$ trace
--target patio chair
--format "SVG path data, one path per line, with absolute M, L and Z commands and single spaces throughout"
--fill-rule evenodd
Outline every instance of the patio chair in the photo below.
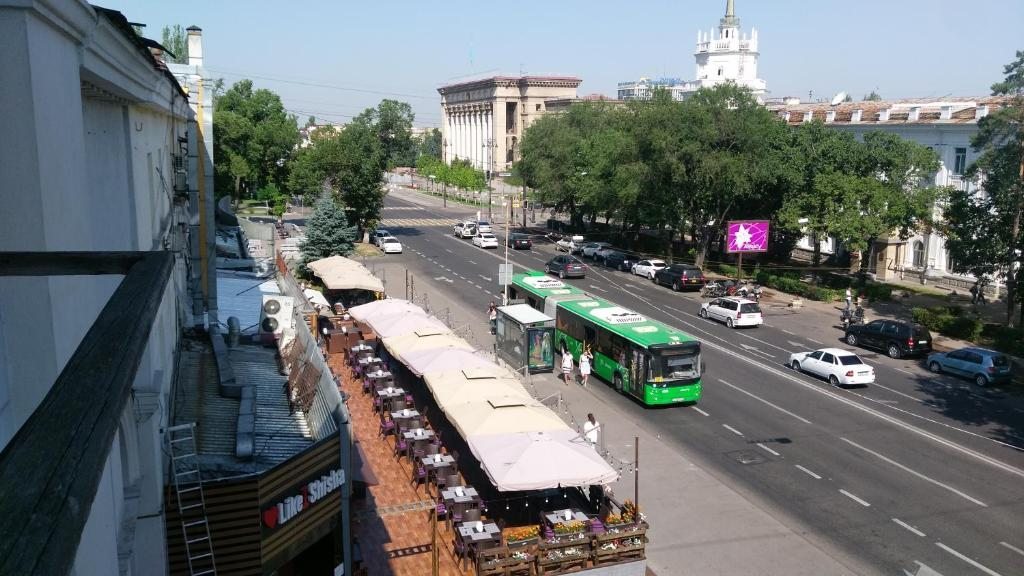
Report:
M 430 443 L 424 440 L 415 440 L 412 446 L 412 454 L 411 458 L 417 462 L 427 454 L 427 447 Z
M 456 533 L 453 539 L 453 551 L 462 563 L 465 566 L 465 561 L 469 553 L 467 546 L 460 536 Z
M 542 531 L 542 535 L 545 540 L 549 540 L 554 538 L 554 533 L 553 529 L 549 526 L 545 524 Z
M 371 381 L 368 379 L 363 379 L 362 382 L 362 390 L 364 394 L 372 392 L 371 391 Z
M 396 436 L 395 450 L 394 448 L 396 459 L 400 457 L 405 454 L 408 449 L 408 443 L 400 434 Z
M 448 517 L 452 524 L 455 525 L 464 522 L 464 515 L 466 508 L 466 504 L 455 503 L 448 509 Z
M 435 516 L 438 520 L 443 519 L 447 519 L 448 512 L 442 498 L 439 496 L 437 501 L 435 505 Z
M 395 432 L 395 422 L 381 414 L 379 432 L 379 436 L 384 437 Z
M 450 487 L 457 486 L 461 485 L 461 480 L 458 473 L 455 472 L 453 467 L 452 471 L 446 477 L 446 487 Z
M 383 399 L 379 396 L 375 395 L 373 401 L 373 408 L 374 412 L 382 412 L 383 408 Z
M 426 484 L 428 476 L 427 469 L 420 463 L 416 463 L 414 469 L 413 477 L 412 482 L 416 487 L 418 489 L 419 484 Z
M 439 448 L 436 444 L 430 443 L 426 443 L 428 444 L 424 447 L 425 455 L 434 455 L 439 454 Z
M 589 519 L 589 529 L 592 534 L 602 534 L 606 532 L 605 528 L 602 521 L 598 517 L 594 517 Z

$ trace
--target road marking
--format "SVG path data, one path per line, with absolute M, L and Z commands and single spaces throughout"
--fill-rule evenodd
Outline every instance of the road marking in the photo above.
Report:
M 449 249 L 445 248 L 445 251 L 449 253 L 453 253 L 453 251 Z
M 917 402 L 922 402 L 922 400 L 916 397 L 907 394 L 886 386 L 874 382 L 873 385 L 880 388 L 884 389 L 896 394 Z
M 723 427 L 737 435 L 742 436 L 743 436 L 743 433 L 732 427 L 727 424 L 722 424 Z
M 803 417 L 793 413 L 773 403 L 721 379 L 718 379 L 719 382 L 728 386 L 761 402 L 775 409 L 801 421 L 807 424 L 812 424 L 810 421 Z
M 469 260 L 467 260 L 467 262 L 473 265 L 477 265 L 477 263 L 473 261 Z
M 775 348 L 784 352 L 789 352 L 789 350 L 780 347 L 776 345 L 754 337 L 746 334 L 741 333 L 740 336 L 759 342 L 770 347 Z
M 912 376 L 916 376 L 915 374 L 909 371 L 899 368 L 894 368 L 898 371 L 905 374 Z
M 687 312 L 671 306 L 666 306 L 664 307 L 668 309 L 683 314 L 690 314 Z
M 813 343 L 817 344 L 821 346 L 824 346 L 824 343 L 820 342 L 820 341 L 808 338 L 809 341 Z
M 708 417 L 709 413 L 695 406 L 691 406 L 692 409 L 706 417 Z
M 601 288 L 595 285 L 592 284 L 588 286 L 593 289 L 598 291 L 607 293 L 609 291 L 608 290 Z
M 854 442 L 844 437 L 839 438 L 848 444 L 872 455 L 917 477 L 947 490 L 971 502 L 983 507 L 988 507 L 985 503 L 970 496 L 948 485 L 931 478 L 891 459 L 881 454 Z
M 475 283 L 473 283 L 473 286 L 479 289 L 483 289 L 482 288 L 479 284 Z
M 942 574 L 928 566 L 919 561 L 914 561 L 918 566 L 918 570 L 913 574 L 906 570 L 903 570 L 905 576 L 943 576 Z
M 478 276 L 484 280 L 489 283 L 493 282 L 493 278 L 478 274 Z
M 773 358 L 772 354 L 762 351 L 758 348 L 754 346 L 741 343 L 740 342 L 740 346 L 747 351 L 756 353 L 764 356 L 769 359 Z
M 796 336 L 798 334 L 795 334 L 795 333 L 785 329 L 782 329 L 782 333 L 783 332 L 790 335 Z
M 870 503 L 843 489 L 839 489 L 839 492 L 846 496 L 865 507 L 870 507 Z
M 444 276 L 439 276 L 441 277 L 435 277 L 434 280 L 439 281 L 447 282 L 447 283 L 451 284 L 455 283 L 452 280 Z
M 802 343 L 788 340 L 787 339 L 787 344 L 794 347 L 798 350 L 809 348 Z
M 820 480 L 822 478 L 821 476 L 802 466 L 798 464 L 795 467 L 805 473 L 816 479 Z
M 897 518 L 892 518 L 892 521 L 909 531 L 920 537 L 925 537 L 926 534 L 912 526 L 902 521 Z
M 937 546 L 953 555 L 970 564 L 976 568 L 992 576 L 1001 576 L 1000 574 L 988 568 L 974 560 L 939 542 L 935 542 Z
M 778 457 L 782 455 L 781 454 L 775 451 L 764 444 L 762 443 L 757 443 L 756 445 L 773 455 Z
M 1023 556 L 1024 556 L 1024 550 L 1023 550 L 1012 545 L 1006 542 L 1000 542 L 999 544 Z

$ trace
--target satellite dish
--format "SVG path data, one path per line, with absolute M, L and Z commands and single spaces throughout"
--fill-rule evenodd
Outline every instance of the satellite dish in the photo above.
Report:
M 846 100 L 847 94 L 845 91 L 841 91 L 835 95 L 831 101 L 831 105 L 835 106 Z

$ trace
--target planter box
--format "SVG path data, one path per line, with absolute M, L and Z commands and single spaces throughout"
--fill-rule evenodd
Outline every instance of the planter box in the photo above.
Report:
M 535 537 L 520 540 L 507 540 L 507 546 L 511 549 L 519 549 L 524 547 L 528 547 L 535 546 L 539 543 L 539 536 Z
M 591 542 L 589 538 L 554 543 L 542 542 L 537 553 L 537 575 L 552 574 L 558 574 L 587 567 L 589 563 L 591 554 Z M 567 551 L 576 553 L 566 554 Z M 549 556 L 555 553 L 555 557 Z

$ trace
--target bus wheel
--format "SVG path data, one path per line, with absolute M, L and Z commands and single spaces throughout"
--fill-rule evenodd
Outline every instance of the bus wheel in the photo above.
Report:
M 614 386 L 616 391 L 622 393 L 623 391 L 623 383 L 622 378 L 620 374 L 615 374 L 613 380 Z

